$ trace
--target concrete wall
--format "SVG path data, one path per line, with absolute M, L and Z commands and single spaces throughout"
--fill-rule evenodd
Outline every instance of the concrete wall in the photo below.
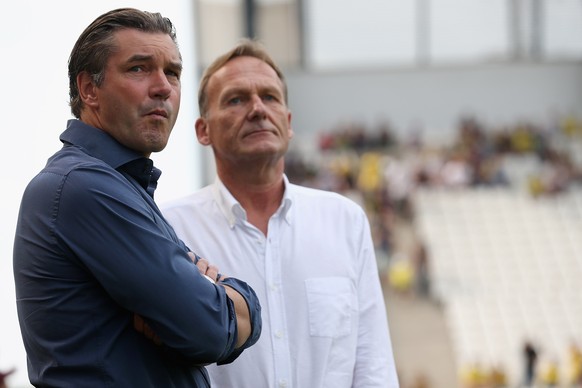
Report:
M 438 138 L 452 134 L 460 115 L 473 114 L 492 125 L 511 125 L 522 119 L 546 122 L 554 118 L 556 114 L 575 114 L 582 118 L 582 63 L 526 64 L 518 63 L 460 67 L 447 67 L 428 69 L 377 70 L 322 73 L 287 72 L 290 103 L 293 114 L 293 126 L 296 133 L 301 136 L 309 137 L 347 121 L 357 121 L 373 126 L 383 121 L 390 122 L 398 134 L 406 134 L 414 126 L 420 125 L 425 128 L 424 134 L 430 138 Z

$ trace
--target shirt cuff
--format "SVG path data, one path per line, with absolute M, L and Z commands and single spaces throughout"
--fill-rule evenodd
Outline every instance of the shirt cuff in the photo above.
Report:
M 217 362 L 217 365 L 228 364 L 235 360 L 243 351 L 257 342 L 260 336 L 262 328 L 261 308 L 259 300 L 253 289 L 245 282 L 235 278 L 229 277 L 219 282 L 232 288 L 242 295 L 246 302 L 250 313 L 251 329 L 251 333 L 248 339 L 242 346 L 235 350 L 225 359 Z

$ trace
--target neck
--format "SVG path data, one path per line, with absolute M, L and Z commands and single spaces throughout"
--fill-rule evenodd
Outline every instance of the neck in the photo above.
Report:
M 283 197 L 284 191 L 283 171 L 284 167 L 282 161 L 274 168 L 259 170 L 255 169 L 241 169 L 240 166 L 234 171 L 218 168 L 217 171 L 218 175 L 225 186 L 246 211 L 249 222 L 255 226 L 267 236 L 268 223 L 271 216 L 276 212 L 280 205 Z

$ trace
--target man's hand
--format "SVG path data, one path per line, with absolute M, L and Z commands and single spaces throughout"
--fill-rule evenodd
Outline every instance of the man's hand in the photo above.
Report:
M 225 288 L 227 295 L 232 301 L 234 305 L 237 321 L 237 330 L 238 332 L 236 348 L 238 348 L 246 342 L 251 333 L 250 314 L 248 307 L 245 300 L 237 291 L 230 287 L 225 285 L 221 285 Z M 220 274 L 218 269 L 216 266 L 212 265 L 205 259 L 198 256 L 192 252 L 188 252 L 188 254 L 199 270 L 201 274 L 205 276 L 214 283 L 226 279 L 226 277 Z
M 227 295 L 232 301 L 235 307 L 238 331 L 237 348 L 243 345 L 251 334 L 250 313 L 245 300 L 239 293 L 229 286 L 221 285 L 225 288 Z M 205 259 L 198 256 L 189 251 L 188 254 L 197 267 L 200 273 L 214 283 L 226 279 L 226 277 L 220 274 L 217 267 L 211 264 Z M 133 325 L 136 331 L 142 334 L 157 345 L 162 345 L 162 341 L 140 315 L 133 313 Z
M 211 265 L 207 259 L 198 256 L 192 252 L 187 252 L 192 261 L 197 267 L 200 273 L 208 278 L 213 282 L 219 281 L 227 278 L 219 273 L 219 269 L 215 265 Z
M 161 340 L 151 328 L 143 319 L 142 317 L 134 313 L 133 316 L 133 325 L 136 330 L 141 333 L 147 338 L 154 342 L 158 346 L 162 344 Z

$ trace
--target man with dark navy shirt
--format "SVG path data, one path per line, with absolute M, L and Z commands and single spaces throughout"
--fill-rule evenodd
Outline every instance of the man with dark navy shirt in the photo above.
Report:
M 204 364 L 231 362 L 258 339 L 261 329 L 260 304 L 253 290 L 244 281 L 219 275 L 217 267 L 193 254 L 176 235 L 155 204 L 153 196 L 160 173 L 149 156 L 164 149 L 176 120 L 180 103 L 182 62 L 172 21 L 158 14 L 127 8 L 110 11 L 100 16 L 81 34 L 69 58 L 70 103 L 73 116 L 60 138 L 64 146 L 49 159 L 46 166 L 27 186 L 22 199 L 14 243 L 14 271 L 19 322 L 27 354 L 29 379 L 33 385 L 47 387 L 210 387 Z

